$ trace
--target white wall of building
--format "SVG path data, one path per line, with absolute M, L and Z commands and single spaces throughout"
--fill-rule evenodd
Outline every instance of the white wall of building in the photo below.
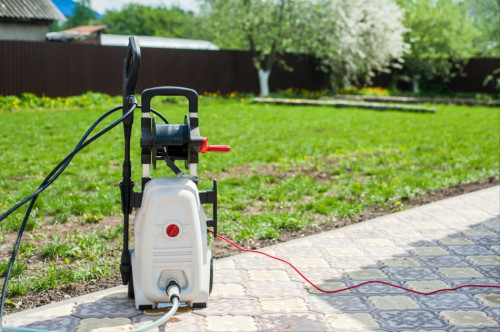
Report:
M 16 23 L 0 22 L 0 40 L 14 40 L 37 41 L 44 41 L 46 34 L 48 31 L 48 26 L 45 24 Z

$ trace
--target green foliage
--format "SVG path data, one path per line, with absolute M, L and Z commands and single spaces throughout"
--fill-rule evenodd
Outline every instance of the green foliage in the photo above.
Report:
M 26 269 L 26 265 L 18 262 L 14 262 L 11 272 L 11 277 L 15 277 L 21 275 L 24 270 Z M 6 275 L 10 260 L 7 259 L 0 263 L 0 277 L 5 277 Z
M 86 25 L 90 25 L 96 22 L 97 18 L 96 14 L 91 8 L 91 0 L 78 0 L 75 5 L 73 16 L 67 18 L 65 22 L 60 23 L 57 21 L 53 22 L 49 27 L 49 32 L 69 29 L 77 26 Z
M 35 95 L 31 93 L 24 93 L 20 96 L 0 96 L 0 111 L 16 111 L 40 109 L 63 109 L 83 107 L 89 108 L 98 105 L 121 105 L 121 97 L 111 97 L 105 94 L 92 92 L 88 92 L 77 96 L 52 98 L 43 96 L 41 97 Z
M 267 1 L 261 0 L 226 1 L 222 0 L 206 0 L 205 5 L 205 14 L 209 23 L 209 28 L 214 32 L 214 43 L 228 49 L 244 49 L 252 51 L 255 67 L 267 70 L 271 69 L 277 59 L 277 54 L 291 50 L 301 41 L 297 38 L 298 20 L 300 16 L 300 1 L 274 0 Z
M 90 4 L 90 0 L 79 0 L 76 4 L 73 16 L 68 19 L 65 24 L 66 29 L 73 27 L 84 25 L 88 25 L 89 24 L 96 19 L 96 15 L 91 8 Z
M 285 52 L 298 51 L 305 42 L 300 32 L 306 22 L 304 18 L 305 10 L 303 1 L 279 0 L 247 0 L 237 1 L 215 0 L 205 0 L 202 16 L 206 23 L 206 29 L 214 34 L 211 40 L 222 48 L 233 49 L 245 49 L 251 52 L 253 64 L 259 70 L 261 95 L 267 97 L 269 76 L 274 65 L 278 63 L 286 67 L 285 63 L 280 59 L 280 54 Z
M 331 90 L 353 86 L 362 86 L 370 81 L 376 72 L 388 71 L 394 67 L 400 67 L 401 57 L 407 46 L 403 39 L 404 27 L 402 22 L 403 18 L 403 13 L 400 7 L 392 0 L 320 0 L 309 3 L 306 21 L 309 22 L 302 31 L 302 37 L 306 42 L 306 50 L 318 58 L 321 69 L 330 75 Z
M 179 8 L 174 7 L 170 9 L 163 7 L 154 8 L 134 3 L 125 5 L 120 11 L 107 11 L 104 17 L 100 22 L 106 26 L 106 33 L 114 34 L 131 35 L 157 36 L 179 38 L 198 39 L 200 34 L 199 27 L 199 20 L 197 20 L 192 12 L 186 12 Z
M 481 34 L 476 38 L 475 43 L 476 51 L 479 56 L 486 57 L 500 57 L 500 0 L 468 0 L 470 12 L 473 17 L 475 26 L 477 27 Z
M 465 61 L 473 55 L 475 51 L 473 43 L 478 34 L 477 30 L 474 26 L 465 3 L 457 3 L 452 0 L 414 0 L 410 1 L 400 0 L 399 4 L 405 9 L 405 16 L 404 23 L 408 30 L 405 37 L 406 41 L 411 45 L 411 49 L 404 57 L 404 67 L 409 79 L 412 79 L 414 92 L 419 92 L 418 82 L 422 79 L 432 79 L 439 76 L 446 81 L 460 69 Z

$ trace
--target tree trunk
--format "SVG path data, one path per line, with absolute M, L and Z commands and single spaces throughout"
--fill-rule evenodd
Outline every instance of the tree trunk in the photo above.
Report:
M 419 78 L 417 76 L 413 76 L 412 79 L 412 89 L 413 93 L 418 94 L 420 92 L 419 87 Z
M 269 77 L 271 72 L 270 68 L 269 70 L 265 70 L 259 67 L 258 72 L 259 80 L 260 92 L 260 96 L 263 97 L 267 97 L 269 94 Z

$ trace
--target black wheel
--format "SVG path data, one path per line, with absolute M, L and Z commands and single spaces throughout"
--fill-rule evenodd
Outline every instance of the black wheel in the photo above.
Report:
M 130 272 L 128 280 L 128 297 L 132 299 L 136 298 L 135 297 L 135 295 L 133 281 L 132 265 L 130 265 Z
M 211 294 L 213 285 L 213 259 L 211 256 L 210 265 L 210 270 L 209 287 L 209 295 Z

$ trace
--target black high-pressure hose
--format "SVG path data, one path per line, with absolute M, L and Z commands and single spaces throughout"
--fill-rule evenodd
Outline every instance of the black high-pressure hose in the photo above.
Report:
M 137 106 L 135 103 L 123 116 L 98 133 L 87 140 L 86 140 L 91 133 L 97 126 L 101 122 L 107 117 L 113 113 L 124 108 L 121 106 L 113 109 L 107 112 L 98 119 L 94 123 L 83 136 L 73 151 L 64 158 L 48 175 L 37 190 L 27 197 L 19 202 L 6 212 L 0 216 L 0 222 L 7 218 L 10 214 L 29 201 L 31 201 L 26 212 L 17 237 L 12 253 L 8 268 L 7 270 L 0 300 L 0 331 L 2 326 L 2 319 L 8 283 L 23 233 L 30 215 L 33 207 L 39 194 L 51 185 L 64 171 L 75 155 L 93 142 L 125 120 L 130 115 L 131 115 Z

